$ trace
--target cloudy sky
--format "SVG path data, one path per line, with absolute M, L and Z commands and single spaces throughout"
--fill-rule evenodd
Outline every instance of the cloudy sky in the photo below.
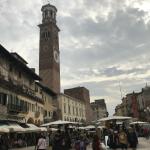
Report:
M 119 85 L 120 85 L 123 96 L 132 91 L 139 91 L 146 83 L 150 84 L 150 4 L 150 0 L 73 0 L 51 0 L 51 3 L 55 5 L 58 9 L 57 20 L 57 24 L 61 30 L 60 35 L 61 70 L 61 76 L 62 92 L 64 88 L 69 88 L 77 86 L 85 86 L 90 90 L 91 100 L 102 98 L 105 98 L 107 105 L 110 114 L 114 113 L 115 106 L 121 102 L 121 95 Z M 28 61 L 30 67 L 36 67 L 38 73 L 39 34 L 39 30 L 37 25 L 41 23 L 41 14 L 40 10 L 45 0 L 0 0 L 0 43 L 10 51 L 16 51 Z

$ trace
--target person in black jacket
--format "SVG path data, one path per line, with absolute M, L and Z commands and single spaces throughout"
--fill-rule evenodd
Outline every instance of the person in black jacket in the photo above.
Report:
M 118 136 L 116 132 L 117 131 L 110 130 L 110 132 L 108 138 L 107 144 L 111 149 L 115 149 L 118 148 Z
M 0 139 L 0 150 L 8 150 L 9 142 L 8 144 L 9 140 L 8 138 L 7 135 L 2 135 Z
M 54 136 L 52 146 L 52 150 L 62 150 L 64 146 L 64 139 L 60 130 L 58 130 L 56 134 Z
M 129 128 L 128 137 L 128 141 L 130 148 L 133 148 L 131 149 L 136 150 L 137 145 L 138 143 L 138 139 L 137 135 L 135 131 L 132 127 Z

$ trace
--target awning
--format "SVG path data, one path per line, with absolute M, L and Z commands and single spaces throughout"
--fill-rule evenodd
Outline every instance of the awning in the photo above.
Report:
M 28 128 L 24 128 L 26 133 L 29 132 L 37 132 L 41 131 L 41 129 L 35 125 L 33 124 L 27 124 Z
M 47 128 L 45 127 L 39 127 L 42 132 L 47 132 Z
M 106 127 L 104 126 L 99 126 L 96 128 L 103 129 Z
M 44 127 L 52 125 L 60 125 L 67 124 L 71 124 L 71 122 L 67 121 L 59 120 L 57 121 L 51 122 L 41 125 L 41 127 Z
M 50 128 L 51 131 L 58 131 L 58 129 L 54 128 Z
M 80 127 L 77 129 L 85 130 L 85 127 Z
M 8 127 L 9 131 L 12 132 L 24 132 L 26 130 L 20 126 L 21 125 L 15 124 L 9 124 Z
M 91 125 L 84 127 L 86 130 L 91 129 L 95 129 L 95 126 Z
M 103 118 L 97 121 L 99 121 L 99 122 L 103 121 L 116 120 L 127 120 L 131 119 L 131 117 L 119 116 L 112 116 L 110 117 Z
M 0 126 L 0 132 L 3 133 L 16 132 L 23 132 L 26 130 L 19 125 L 17 124 L 3 124 L 1 125 Z
M 130 123 L 131 124 L 150 124 L 147 122 L 138 121 Z
M 7 126 L 3 125 L 1 125 L 0 128 L 0 133 L 9 133 L 10 130 L 9 130 Z

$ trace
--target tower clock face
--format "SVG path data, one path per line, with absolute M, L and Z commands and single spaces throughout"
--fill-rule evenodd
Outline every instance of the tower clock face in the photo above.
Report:
M 57 51 L 55 49 L 54 52 L 54 59 L 56 63 L 59 63 L 59 55 Z

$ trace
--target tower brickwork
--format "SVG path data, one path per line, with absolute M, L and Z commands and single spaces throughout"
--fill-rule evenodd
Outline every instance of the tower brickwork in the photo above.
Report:
M 76 88 L 66 89 L 64 90 L 64 94 L 65 94 L 78 99 L 83 100 L 87 103 L 90 103 L 90 99 L 89 90 L 84 87 L 74 87 Z

